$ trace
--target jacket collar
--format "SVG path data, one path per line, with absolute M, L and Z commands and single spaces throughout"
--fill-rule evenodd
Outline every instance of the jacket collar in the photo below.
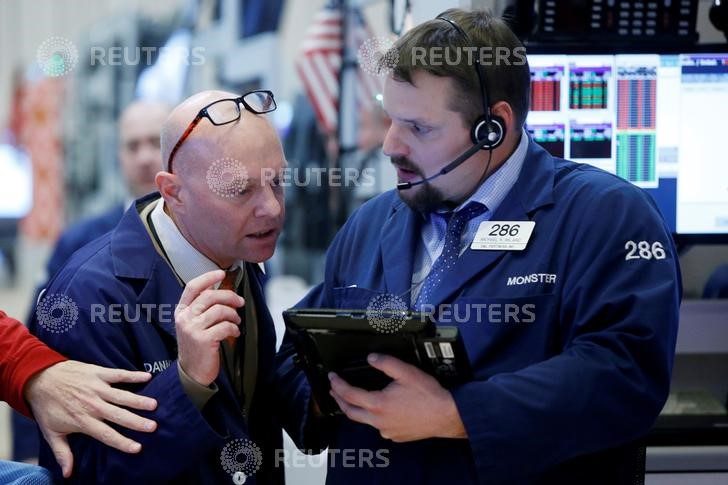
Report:
M 110 246 L 115 276 L 125 278 L 149 279 L 155 270 L 154 266 L 160 262 L 166 265 L 157 253 L 149 236 L 140 218 L 138 211 L 147 205 L 161 198 L 160 193 L 154 192 L 134 201 L 126 211 L 117 226 L 112 232 Z M 153 260 L 156 264 L 149 264 Z
M 112 232 L 110 246 L 114 275 L 119 279 L 132 279 L 138 281 L 131 286 L 138 288 L 137 303 L 141 305 L 149 304 L 151 320 L 167 333 L 176 337 L 174 319 L 174 309 L 180 298 L 183 289 L 172 270 L 166 262 L 157 252 L 150 237 L 139 216 L 139 210 L 160 198 L 159 193 L 152 193 L 138 199 L 127 209 L 120 222 Z
M 139 216 L 139 210 L 160 198 L 160 193 L 153 193 L 136 200 L 125 213 L 117 227 L 113 231 L 111 237 L 111 256 L 113 264 L 114 274 L 117 278 L 138 280 L 139 293 L 136 301 L 141 305 L 150 304 L 152 320 L 168 334 L 175 336 L 174 311 L 184 289 L 169 265 L 157 252 L 150 237 Z M 265 302 L 262 287 L 265 277 L 260 264 L 245 263 L 251 285 L 251 290 L 257 302 Z M 266 312 L 258 305 L 259 321 L 260 325 L 268 325 L 270 318 Z

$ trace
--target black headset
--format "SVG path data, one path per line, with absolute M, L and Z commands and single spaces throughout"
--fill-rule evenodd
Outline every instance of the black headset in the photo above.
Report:
M 501 144 L 505 138 L 506 126 L 504 121 L 501 117 L 491 115 L 490 104 L 485 77 L 485 71 L 480 63 L 480 59 L 478 55 L 475 56 L 475 68 L 480 88 L 481 99 L 483 110 L 483 114 L 475 120 L 471 127 L 470 133 L 473 144 L 482 144 L 482 149 L 487 150 L 492 150 Z M 445 16 L 438 16 L 436 19 L 448 22 L 463 38 L 468 46 L 474 46 L 474 45 L 467 33 L 453 20 Z

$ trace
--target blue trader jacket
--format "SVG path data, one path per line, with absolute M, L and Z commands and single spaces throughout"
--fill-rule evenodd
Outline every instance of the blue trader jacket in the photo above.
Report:
M 157 199 L 159 194 L 144 196 L 131 206 L 115 229 L 78 251 L 51 281 L 40 301 L 52 303 L 43 308 L 53 317 L 54 326 L 40 325 L 36 315 L 30 327 L 46 344 L 70 358 L 108 367 L 153 372 L 153 379 L 145 385 L 131 386 L 131 390 L 158 400 L 158 410 L 138 413 L 157 421 L 158 429 L 152 434 L 121 431 L 141 443 L 144 450 L 136 455 L 119 452 L 83 435 L 71 435 L 70 441 L 75 460 L 72 481 L 78 483 L 158 484 L 163 483 L 233 483 L 230 470 L 240 470 L 229 463 L 227 472 L 223 465 L 224 458 L 260 457 L 247 440 L 251 440 L 261 452 L 262 463 L 256 473 L 248 477 L 246 483 L 283 483 L 284 466 L 276 461 L 276 450 L 282 450 L 281 430 L 284 426 L 296 442 L 301 443 L 309 402 L 309 388 L 304 378 L 291 364 L 286 341 L 280 354 L 276 355 L 274 325 L 265 304 L 262 287 L 263 277 L 258 265 L 246 264 L 257 311 L 258 329 L 258 378 L 249 418 L 245 420 L 230 382 L 222 368 L 216 383 L 219 390 L 199 412 L 187 396 L 178 378 L 176 341 L 173 313 L 183 289 L 167 263 L 157 252 L 139 216 L 137 208 Z M 40 464 L 50 469 L 60 481 L 60 471 L 47 444 L 42 441 Z
M 35 310 L 35 303 L 42 289 L 46 286 L 49 279 L 57 273 L 74 252 L 93 240 L 111 230 L 116 226 L 124 213 L 124 208 L 121 204 L 117 204 L 107 211 L 99 215 L 79 221 L 65 229 L 59 238 L 46 265 L 46 275 L 42 284 L 37 287 L 32 302 L 30 314 L 24 321 L 30 321 Z M 13 460 L 22 461 L 28 458 L 35 458 L 38 454 L 39 440 L 36 433 L 36 423 L 17 413 L 13 413 Z
M 430 439 L 398 444 L 382 438 L 376 429 L 340 417 L 332 447 L 388 451 L 388 466 L 346 467 L 339 464 L 329 469 L 329 484 L 443 484 L 618 483 L 616 476 L 633 457 L 623 446 L 647 433 L 667 398 L 676 339 L 681 288 L 679 268 L 670 233 L 651 198 L 640 189 L 600 169 L 555 158 L 530 140 L 526 159 L 516 183 L 492 217 L 492 221 L 535 221 L 535 227 L 525 251 L 475 250 L 468 247 L 433 294 L 436 317 L 460 328 L 475 380 L 451 390 L 468 436 L 468 440 Z M 414 253 L 419 240 L 422 216 L 408 208 L 392 190 L 364 204 L 338 233 L 327 254 L 325 278 L 297 307 L 367 308 L 380 295 L 397 295 L 409 303 Z
M 121 219 L 124 213 L 124 209 L 123 205 L 119 204 L 114 206 L 107 211 L 97 216 L 82 220 L 66 229 L 59 238 L 46 266 L 48 278 L 50 278 L 57 273 L 74 252 L 93 240 L 111 230 L 115 227 Z

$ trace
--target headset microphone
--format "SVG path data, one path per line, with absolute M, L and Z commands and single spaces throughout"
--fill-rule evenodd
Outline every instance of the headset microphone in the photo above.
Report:
M 462 154 L 434 175 L 415 182 L 401 182 L 396 185 L 397 190 L 404 190 L 430 181 L 440 176 L 445 175 L 459 166 L 480 150 L 488 143 L 488 139 L 486 138 L 475 144 Z

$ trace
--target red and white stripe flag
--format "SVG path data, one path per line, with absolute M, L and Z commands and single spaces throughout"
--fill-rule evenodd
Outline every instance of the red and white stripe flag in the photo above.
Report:
M 308 30 L 302 46 L 301 57 L 295 65 L 308 97 L 315 111 L 319 125 L 324 133 L 334 133 L 337 127 L 339 104 L 339 79 L 341 70 L 343 45 L 342 36 L 343 13 L 339 2 L 332 0 L 314 17 L 314 21 Z M 358 70 L 356 94 L 358 105 L 372 99 L 381 90 L 381 79 Z M 372 36 L 359 11 L 355 9 L 354 36 L 356 50 L 365 41 Z

